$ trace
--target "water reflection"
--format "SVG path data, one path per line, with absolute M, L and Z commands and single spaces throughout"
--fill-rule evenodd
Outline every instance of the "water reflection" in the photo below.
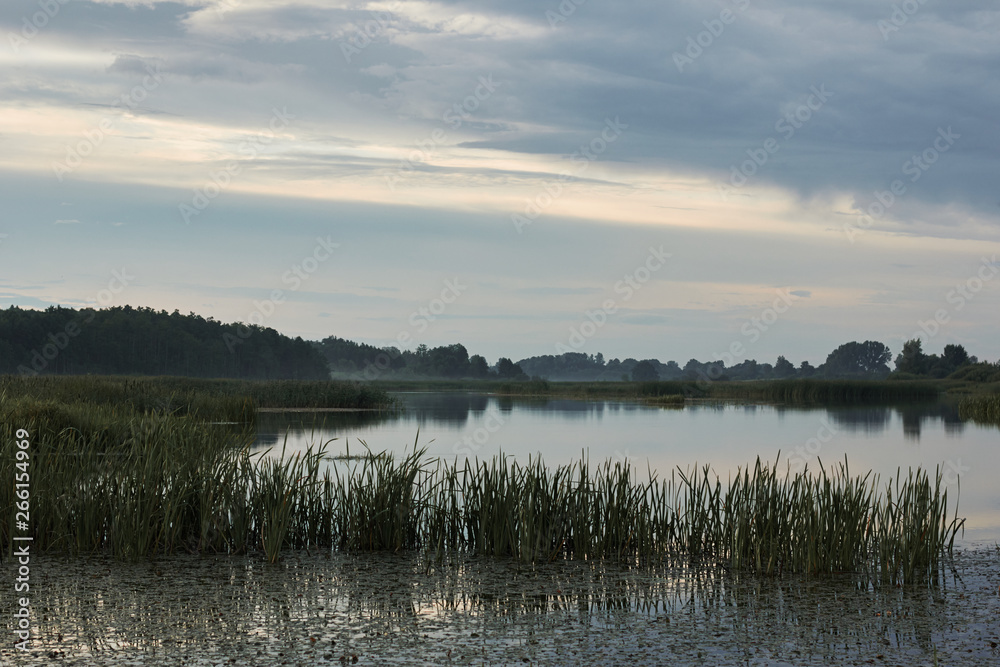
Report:
M 500 396 L 466 393 L 428 393 L 398 393 L 404 407 L 399 411 L 320 413 L 299 412 L 277 413 L 262 413 L 258 419 L 258 446 L 280 445 L 286 432 L 302 437 L 333 430 L 342 431 L 361 430 L 381 424 L 403 421 L 422 427 L 444 426 L 452 429 L 462 429 L 475 422 L 491 408 L 507 415 L 516 409 L 528 413 L 542 414 L 569 421 L 590 420 L 601 421 L 604 416 L 647 411 L 658 411 L 662 408 L 631 402 Z M 933 424 L 941 423 L 949 436 L 960 436 L 967 425 L 959 416 L 957 404 L 948 402 L 903 404 L 899 405 L 819 408 L 812 406 L 741 404 L 714 401 L 686 405 L 685 410 L 721 414 L 734 409 L 748 415 L 772 410 L 781 421 L 788 413 L 824 411 L 827 417 L 837 428 L 849 433 L 881 434 L 892 428 L 894 416 L 900 421 L 903 435 L 909 440 L 918 441 L 923 431 Z
M 381 423 L 397 421 L 400 417 L 399 412 L 389 411 L 302 412 L 262 412 L 257 414 L 257 435 L 254 448 L 281 447 L 287 436 L 291 442 L 306 440 L 312 443 L 336 437 L 330 434 L 334 431 L 350 431 L 364 429 Z
M 957 404 L 949 402 L 933 402 L 931 403 L 913 403 L 884 407 L 877 406 L 827 409 L 827 413 L 832 421 L 849 432 L 862 432 L 870 434 L 877 434 L 885 431 L 891 426 L 893 414 L 897 416 L 901 423 L 904 437 L 919 442 L 922 430 L 939 421 L 948 435 L 957 436 L 963 432 L 966 424 L 959 416 Z
M 634 403 L 615 401 L 596 401 L 539 397 L 495 396 L 462 392 L 401 392 L 396 394 L 403 404 L 402 410 L 384 411 L 307 412 L 297 411 L 260 413 L 258 417 L 258 435 L 255 447 L 259 448 L 281 446 L 287 433 L 290 439 L 315 441 L 330 438 L 332 433 L 358 432 L 389 423 L 404 422 L 424 431 L 429 427 L 441 426 L 453 430 L 460 430 L 479 420 L 489 409 L 508 415 L 516 410 L 568 420 L 600 419 L 607 413 L 615 415 L 643 410 L 653 411 L 662 409 Z
M 959 497 L 957 483 L 960 475 L 962 516 L 968 519 L 962 540 L 1000 540 L 1000 491 L 991 472 L 1000 464 L 997 427 L 961 421 L 954 402 L 829 407 L 756 404 L 714 401 L 690 401 L 681 409 L 668 409 L 627 401 L 505 397 L 459 392 L 441 393 L 398 393 L 403 409 L 391 412 L 261 414 L 256 445 L 280 448 L 287 434 L 291 451 L 331 439 L 330 454 L 358 453 L 354 443 L 363 439 L 374 451 L 388 450 L 399 453 L 413 446 L 416 436 L 430 458 L 515 456 L 520 462 L 540 455 L 548 465 L 560 465 L 585 457 L 594 462 L 626 459 L 665 475 L 677 467 L 687 471 L 695 462 L 708 463 L 722 477 L 760 458 L 773 461 L 780 451 L 784 458 L 795 456 L 815 470 L 818 464 L 849 459 L 852 471 L 872 471 L 885 479 L 909 468 L 950 471 L 945 483 L 957 487 L 949 497 Z
M 1000 606 L 990 581 L 998 573 L 994 556 L 986 551 L 958 553 L 949 573 L 928 586 L 869 588 L 850 576 L 764 578 L 734 575 L 714 566 L 636 569 L 590 561 L 566 561 L 530 566 L 507 560 L 466 556 L 439 563 L 414 554 L 343 554 L 290 552 L 275 566 L 254 557 L 170 556 L 151 563 L 123 563 L 94 558 L 32 560 L 40 579 L 32 600 L 35 651 L 17 656 L 19 664 L 46 664 L 53 656 L 102 664 L 122 664 L 126 658 L 237 661 L 243 664 L 276 664 L 288 659 L 297 664 L 360 654 L 371 662 L 430 663 L 467 655 L 487 662 L 554 661 L 568 650 L 609 649 L 645 657 L 652 664 L 666 653 L 673 656 L 672 664 L 746 664 L 747 654 L 782 661 L 863 662 L 882 654 L 892 664 L 928 664 L 936 652 L 943 657 L 960 648 L 969 659 L 988 660 L 992 656 L 988 641 L 972 642 L 963 629 L 993 623 Z M 0 648 L 0 656 L 12 658 L 10 645 Z

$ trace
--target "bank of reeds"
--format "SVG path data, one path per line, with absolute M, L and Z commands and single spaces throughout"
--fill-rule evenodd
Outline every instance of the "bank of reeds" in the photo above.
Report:
M 963 419 L 972 420 L 980 423 L 1000 425 L 1000 394 L 994 394 L 990 395 L 975 395 L 964 398 L 959 404 L 959 416 Z
M 793 379 L 787 380 L 736 382 L 715 382 L 703 384 L 709 398 L 736 399 L 798 404 L 820 403 L 827 404 L 859 404 L 863 403 L 924 400 L 934 400 L 940 394 L 940 387 L 932 382 L 875 381 L 871 380 L 825 380 Z
M 654 405 L 664 407 L 683 407 L 685 403 L 685 396 L 682 394 L 668 394 L 666 395 L 643 398 L 642 402 L 649 405 Z
M 793 404 L 860 404 L 935 400 L 948 385 L 939 381 L 900 381 L 797 379 L 740 381 L 712 380 L 698 379 L 641 382 L 517 381 L 401 381 L 377 383 L 380 388 L 399 391 L 468 391 L 490 393 L 506 396 L 543 396 L 602 400 L 630 400 L 682 395 L 689 399 L 743 400 Z
M 326 381 L 208 379 L 173 377 L 79 376 L 7 376 L 0 376 L 0 396 L 15 400 L 29 399 L 58 404 L 87 404 L 135 411 L 143 414 L 156 413 L 193 416 L 206 421 L 252 421 L 257 408 L 318 408 L 387 409 L 395 406 L 395 401 L 382 389 L 357 383 Z
M 92 429 L 86 438 L 75 426 L 59 430 L 26 418 L 23 410 L 14 422 L 9 412 L 1 413 L 0 478 L 13 480 L 17 471 L 17 428 L 29 431 L 31 505 L 29 530 L 35 549 L 80 552 L 107 550 L 122 558 L 143 558 L 180 550 L 232 553 L 261 550 L 272 562 L 287 548 L 332 548 L 355 551 L 420 549 L 439 554 L 459 550 L 531 561 L 565 558 L 609 558 L 638 564 L 673 559 L 720 563 L 736 570 L 763 573 L 856 571 L 883 581 L 911 581 L 934 572 L 962 524 L 948 513 L 948 493 L 940 479 L 918 470 L 880 485 L 876 476 L 851 477 L 846 465 L 793 475 L 780 473 L 778 462 L 740 470 L 725 484 L 705 466 L 660 480 L 651 470 L 643 480 L 631 465 L 611 460 L 592 467 L 586 459 L 551 469 L 535 458 L 523 464 L 504 457 L 448 463 L 430 460 L 417 448 L 402 457 L 367 452 L 359 459 L 328 461 L 323 446 L 280 456 L 250 455 L 251 432 L 204 423 L 189 415 L 131 413 L 119 416 L 114 432 Z M 16 497 L 13 484 L 0 485 L 0 545 L 9 552 L 15 530 Z M 113 416 L 97 412 L 97 421 Z
M 482 389 L 503 396 L 544 396 L 589 399 L 616 399 L 620 400 L 649 399 L 678 396 L 703 397 L 707 395 L 707 390 L 694 381 L 609 382 L 553 382 L 535 379 L 527 381 L 513 381 L 488 384 L 484 383 Z
M 624 462 L 606 461 L 592 469 L 586 459 L 551 469 L 535 458 L 524 465 L 501 457 L 424 467 L 417 452 L 396 463 L 389 454 L 367 458 L 339 484 L 354 491 L 341 495 L 337 510 L 343 517 L 367 517 L 361 524 L 343 523 L 346 538 L 360 549 L 467 549 L 479 554 L 535 561 L 562 558 L 608 558 L 647 563 L 669 558 L 721 563 L 733 569 L 764 574 L 858 572 L 886 582 L 912 581 L 936 573 L 940 557 L 950 551 L 963 521 L 948 515 L 948 491 L 942 487 L 940 471 L 932 478 L 921 469 L 891 478 L 883 488 L 876 475 L 851 476 L 846 462 L 828 471 L 781 474 L 778 466 L 757 461 L 752 469 L 739 470 L 726 486 L 707 466 L 660 480 L 650 471 L 645 481 L 637 479 L 636 471 Z

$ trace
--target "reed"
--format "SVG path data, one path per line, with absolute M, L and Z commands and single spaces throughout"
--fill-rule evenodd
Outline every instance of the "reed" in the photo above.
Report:
M 791 380 L 704 383 L 703 387 L 710 398 L 754 400 L 787 403 L 857 404 L 862 403 L 919 400 L 932 400 L 938 397 L 941 387 L 933 382 L 878 381 L 868 380 L 826 380 L 795 379 Z
M 962 526 L 938 471 L 933 477 L 921 469 L 898 474 L 883 486 L 876 475 L 851 476 L 847 462 L 793 474 L 774 460 L 739 469 L 725 482 L 707 466 L 677 469 L 664 479 L 619 460 L 592 465 L 587 458 L 551 468 L 538 458 L 447 461 L 429 459 L 417 443 L 402 455 L 365 450 L 356 456 L 331 460 L 324 444 L 291 455 L 284 447 L 278 457 L 251 453 L 252 430 L 207 423 L 192 412 L 144 412 L 134 407 L 73 403 L 65 406 L 24 397 L 0 402 L 0 479 L 15 479 L 16 428 L 30 431 L 31 511 L 30 529 L 37 551 L 88 552 L 106 550 L 123 559 L 145 558 L 179 550 L 231 553 L 258 551 L 274 562 L 284 549 L 330 548 L 351 551 L 423 550 L 439 555 L 459 551 L 532 562 L 560 559 L 609 559 L 642 565 L 670 561 L 720 563 L 733 570 L 765 574 L 855 572 L 878 582 L 910 582 L 933 576 Z M 12 550 L 16 499 L 12 484 L 0 485 L 0 548 Z
M 27 398 L 65 404 L 86 403 L 91 405 L 124 408 L 144 413 L 164 413 L 195 416 L 206 421 L 252 421 L 257 408 L 314 408 L 387 409 L 395 407 L 395 401 L 383 390 L 370 385 L 349 382 L 276 380 L 265 381 L 171 377 L 81 376 L 20 376 L 0 375 L 0 396 Z
M 685 396 L 682 394 L 668 394 L 666 395 L 657 396 L 642 399 L 643 403 L 650 405 L 654 405 L 664 407 L 683 407 L 685 404 Z
M 730 399 L 802 404 L 826 403 L 851 404 L 885 403 L 898 401 L 933 400 L 948 387 L 947 383 L 932 380 L 904 381 L 801 379 L 743 381 L 711 381 L 704 379 L 641 382 L 619 382 L 597 381 L 590 382 L 533 380 L 505 382 L 482 380 L 446 381 L 396 381 L 375 383 L 379 388 L 402 391 L 472 391 L 511 396 L 544 396 L 601 400 L 606 399 L 635 400 L 682 395 L 689 399 Z
M 962 419 L 971 420 L 986 424 L 1000 424 L 1000 394 L 994 394 L 990 395 L 977 395 L 964 398 L 959 404 L 959 415 Z

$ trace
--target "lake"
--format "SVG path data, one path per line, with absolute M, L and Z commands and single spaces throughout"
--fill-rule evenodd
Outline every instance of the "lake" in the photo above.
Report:
M 540 455 L 548 465 L 560 465 L 587 455 L 594 464 L 609 458 L 632 462 L 645 476 L 647 464 L 662 477 L 678 466 L 687 471 L 695 464 L 708 464 L 723 478 L 761 457 L 773 462 L 780 452 L 782 469 L 789 463 L 794 471 L 842 462 L 846 454 L 852 473 L 876 472 L 884 482 L 901 468 L 904 475 L 909 467 L 940 468 L 952 506 L 960 491 L 960 516 L 967 518 L 963 541 L 971 545 L 1000 541 L 1000 487 L 995 480 L 1000 459 L 1000 428 L 961 421 L 955 403 L 947 402 L 877 406 L 810 407 L 724 402 L 688 402 L 682 409 L 654 407 L 627 401 L 503 397 L 465 392 L 394 393 L 404 406 L 400 412 L 270 413 L 260 415 L 257 448 L 272 447 L 279 453 L 287 435 L 288 450 L 304 449 L 311 443 L 330 441 L 330 454 L 363 453 L 363 442 L 374 451 L 402 452 L 412 448 L 417 435 L 428 456 L 449 459 L 468 457 L 489 458 L 502 453 L 523 461 Z
M 760 456 L 773 460 L 778 453 L 796 469 L 849 458 L 852 472 L 875 471 L 884 477 L 911 466 L 942 467 L 948 490 L 961 488 L 961 514 L 969 529 L 934 580 L 902 586 L 870 586 L 851 574 L 751 576 L 710 564 L 633 567 L 623 563 L 583 559 L 533 563 L 455 552 L 439 563 L 428 553 L 350 553 L 320 549 L 285 550 L 279 563 L 268 563 L 261 554 L 176 553 L 133 562 L 114 561 L 106 554 L 33 554 L 31 558 L 32 643 L 29 652 L 14 649 L 13 593 L 4 596 L 0 664 L 203 665 L 237 664 L 482 665 L 486 664 L 738 666 L 856 664 L 982 666 L 1000 661 L 1000 554 L 993 543 L 1000 538 L 1000 492 L 995 481 L 1000 429 L 961 422 L 953 404 L 811 408 L 725 403 L 689 403 L 679 410 L 603 400 L 515 399 L 468 393 L 398 393 L 404 408 L 397 412 L 260 413 L 257 448 L 298 450 L 328 440 L 330 454 L 359 453 L 364 442 L 374 451 L 406 452 L 417 436 L 431 458 L 492 457 L 502 452 L 523 461 L 540 454 L 552 466 L 587 456 L 595 463 L 608 458 L 631 461 L 645 474 L 647 464 L 662 476 L 674 468 L 709 462 L 723 478 Z M 8 557 L 0 566 L 0 577 L 13 585 L 21 565 Z

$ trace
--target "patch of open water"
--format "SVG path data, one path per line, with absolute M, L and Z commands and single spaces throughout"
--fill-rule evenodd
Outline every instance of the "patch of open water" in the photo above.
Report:
M 99 557 L 35 557 L 32 561 L 32 628 L 35 638 L 29 652 L 15 651 L 9 603 L 5 603 L 1 659 L 5 664 L 124 665 L 330 664 L 393 665 L 612 664 L 649 665 L 982 665 L 1000 662 L 1000 555 L 994 548 L 959 549 L 935 584 L 871 589 L 848 576 L 766 578 L 729 575 L 718 569 L 665 566 L 652 570 L 589 562 L 560 562 L 531 566 L 509 560 L 469 557 L 455 558 L 439 566 L 416 554 L 345 554 L 289 552 L 274 566 L 255 556 L 179 555 L 142 563 L 122 563 Z M 14 568 L 9 561 L 2 568 L 4 581 L 13 581 Z

